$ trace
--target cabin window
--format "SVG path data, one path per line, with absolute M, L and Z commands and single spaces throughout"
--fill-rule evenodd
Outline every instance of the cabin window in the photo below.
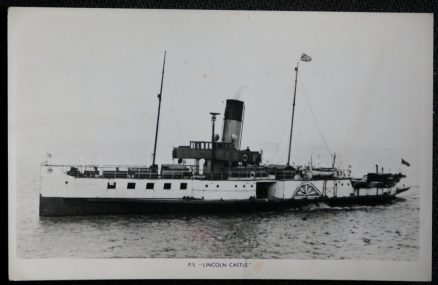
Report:
M 181 183 L 180 186 L 180 190 L 186 190 L 187 188 L 187 183 Z
M 131 182 L 130 181 L 127 185 L 127 189 L 135 189 L 135 183 Z
M 154 183 L 146 183 L 146 189 L 149 190 L 153 190 L 154 188 Z
M 205 187 L 208 188 L 208 185 L 206 183 Z
M 219 188 L 219 185 L 217 185 L 217 188 Z
M 116 189 L 116 182 L 111 182 L 113 183 L 109 182 L 107 184 L 107 189 Z
M 243 185 L 244 189 L 246 186 L 247 185 Z
M 171 183 L 164 183 L 164 188 L 162 189 L 166 190 L 170 190 L 171 188 Z

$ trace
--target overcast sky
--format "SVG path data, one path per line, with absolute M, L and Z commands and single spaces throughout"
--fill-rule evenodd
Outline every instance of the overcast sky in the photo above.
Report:
M 313 153 L 326 153 L 315 119 L 330 150 L 348 157 L 354 148 L 376 148 L 389 149 L 402 153 L 407 149 L 415 156 L 419 143 L 422 118 L 421 104 L 432 97 L 432 15 L 408 14 L 312 13 L 218 11 L 51 9 L 11 9 L 9 17 L 8 49 L 9 71 L 9 126 L 19 159 L 34 158 L 42 159 L 49 151 L 57 162 L 74 163 L 78 162 L 144 164 L 151 164 L 163 54 L 167 50 L 157 162 L 171 163 L 171 146 L 185 145 L 191 140 L 209 140 L 211 132 L 210 111 L 221 112 L 216 128 L 221 131 L 225 100 L 231 98 L 243 100 L 246 105 L 242 147 L 250 146 L 253 150 L 264 149 L 264 161 L 286 163 L 294 82 L 294 66 L 303 52 L 311 56 L 313 61 L 300 63 L 294 133 L 293 159 L 302 159 Z

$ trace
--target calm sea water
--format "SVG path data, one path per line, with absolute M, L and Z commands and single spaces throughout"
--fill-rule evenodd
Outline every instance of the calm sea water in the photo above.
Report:
M 412 260 L 418 259 L 419 243 L 419 189 L 415 188 L 405 193 L 392 204 L 379 206 L 329 207 L 323 204 L 309 206 L 303 209 L 249 214 L 217 215 L 175 215 L 62 217 L 44 218 L 38 216 L 38 191 L 36 187 L 23 189 L 18 192 L 17 225 L 17 255 L 21 258 L 219 258 L 274 258 L 307 259 Z

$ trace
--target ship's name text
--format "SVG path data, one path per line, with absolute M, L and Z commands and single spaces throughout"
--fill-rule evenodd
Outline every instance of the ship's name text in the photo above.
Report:
M 200 266 L 198 267 L 207 268 L 247 268 L 252 263 L 244 262 L 202 262 L 200 263 L 190 262 L 186 265 L 189 267 L 194 268 Z

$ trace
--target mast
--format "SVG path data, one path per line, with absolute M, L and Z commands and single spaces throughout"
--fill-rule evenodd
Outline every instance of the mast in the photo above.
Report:
M 163 65 L 162 72 L 161 83 L 160 88 L 160 92 L 157 96 L 159 101 L 158 107 L 158 111 L 156 124 L 156 128 L 154 145 L 153 158 L 152 167 L 156 167 L 155 163 L 156 153 L 157 142 L 158 136 L 159 126 L 160 114 L 161 106 L 162 92 L 164 76 L 165 66 L 166 56 L 166 52 L 165 50 L 164 55 Z
M 221 113 L 214 112 L 210 112 L 211 116 L 212 124 L 212 147 L 212 155 L 210 171 L 212 175 L 214 170 L 214 166 L 216 151 L 215 133 L 215 126 L 216 116 L 220 114 Z
M 296 66 L 295 69 L 296 74 L 295 79 L 294 95 L 293 102 L 291 125 L 290 136 L 289 144 L 288 157 L 287 165 L 289 166 L 290 164 L 291 149 L 292 139 L 293 128 L 295 108 L 296 96 L 297 85 L 298 69 L 299 65 L 299 61 L 298 61 Z
M 333 158 L 332 168 L 335 168 L 336 154 L 335 152 Z
M 299 63 L 301 61 L 305 62 L 309 62 L 313 59 L 311 57 L 304 53 L 303 53 L 300 58 L 295 68 L 296 75 L 295 78 L 295 83 L 294 92 L 293 105 L 292 112 L 291 127 L 289 144 L 288 159 L 287 164 L 289 167 L 290 163 L 291 149 L 292 141 L 293 125 L 294 121 L 295 105 L 296 98 L 297 84 L 298 73 Z

